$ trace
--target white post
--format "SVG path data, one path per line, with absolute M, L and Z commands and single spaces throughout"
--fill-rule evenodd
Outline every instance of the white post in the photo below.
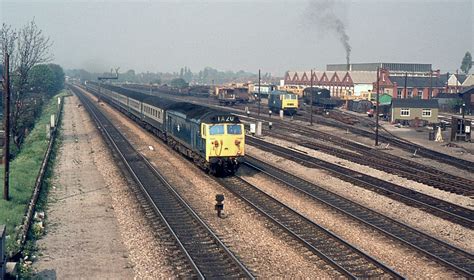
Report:
M 6 230 L 6 226 L 4 225 L 0 225 L 0 279 L 4 279 L 5 275 L 6 268 L 5 249 L 5 242 Z
M 253 135 L 255 135 L 256 131 L 256 124 L 254 123 L 250 123 L 250 133 Z
M 280 118 L 283 119 L 284 117 L 284 111 L 282 110 L 280 110 L 279 114 L 280 112 Z
M 257 123 L 256 135 L 259 136 L 263 135 L 262 134 L 262 123 L 263 122 L 259 121 Z
M 50 139 L 51 135 L 51 129 L 50 124 L 46 124 L 46 139 Z
M 55 126 L 55 115 L 53 114 L 51 115 L 50 124 L 51 128 L 54 128 Z

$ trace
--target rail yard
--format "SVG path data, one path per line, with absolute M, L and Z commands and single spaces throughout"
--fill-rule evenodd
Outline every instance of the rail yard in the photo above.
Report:
M 345 277 L 352 278 L 472 278 L 474 270 L 473 246 L 473 213 L 472 204 L 474 180 L 470 158 L 461 158 L 422 147 L 383 130 L 379 135 L 386 148 L 376 148 L 369 144 L 373 137 L 373 123 L 360 119 L 361 125 L 352 125 L 340 120 L 314 115 L 315 126 L 308 126 L 308 112 L 303 111 L 280 118 L 258 112 L 258 105 L 220 106 L 218 101 L 185 97 L 167 92 L 150 94 L 142 90 L 89 82 L 85 84 L 70 84 L 69 88 L 80 100 L 94 120 L 117 160 L 121 161 L 123 172 L 133 179 L 134 192 L 150 223 L 162 232 L 154 237 L 164 241 L 172 253 L 164 256 L 172 274 L 209 278 L 304 277 L 327 278 Z M 191 106 L 205 106 L 222 116 L 236 116 L 244 124 L 245 132 L 245 151 L 239 151 L 239 166 L 232 173 L 215 174 L 187 151 L 193 148 L 182 141 L 183 149 L 168 139 L 139 111 L 133 112 L 123 105 L 136 104 L 137 99 L 159 107 L 172 102 L 186 102 Z M 261 137 L 249 132 L 250 125 L 259 121 L 263 123 Z M 226 138 L 219 141 L 211 140 L 211 149 L 225 145 Z M 172 107 L 162 111 L 164 121 L 167 113 Z M 179 124 L 184 131 L 187 125 Z M 219 204 L 224 205 L 218 213 Z
M 2 20 L 0 28 L 0 180 L 0 280 L 33 279 L 376 279 L 474 279 L 474 60 L 472 54 L 473 1 L 338 1 L 334 0 L 272 1 L 163 1 L 0 1 Z

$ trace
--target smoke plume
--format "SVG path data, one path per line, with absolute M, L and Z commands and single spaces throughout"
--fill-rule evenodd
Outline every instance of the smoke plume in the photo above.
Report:
M 332 0 L 310 0 L 309 6 L 308 6 L 306 18 L 309 24 L 313 27 L 317 28 L 319 31 L 324 32 L 332 33 L 336 35 L 340 41 L 344 48 L 346 53 L 346 62 L 349 67 L 350 61 L 351 47 L 349 41 L 349 37 L 347 34 L 345 25 L 335 12 L 335 8 L 334 8 L 336 1 Z

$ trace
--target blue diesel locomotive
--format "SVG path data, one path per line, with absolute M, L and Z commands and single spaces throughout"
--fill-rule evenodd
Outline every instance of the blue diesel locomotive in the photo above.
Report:
M 88 82 L 87 87 L 102 99 L 114 106 L 144 127 L 161 138 L 171 147 L 195 162 L 199 166 L 214 175 L 230 175 L 235 173 L 239 166 L 239 161 L 245 156 L 245 133 L 243 125 L 237 116 L 229 113 L 190 103 L 179 102 L 148 95 L 124 88 L 105 84 L 101 86 L 100 94 L 96 83 Z

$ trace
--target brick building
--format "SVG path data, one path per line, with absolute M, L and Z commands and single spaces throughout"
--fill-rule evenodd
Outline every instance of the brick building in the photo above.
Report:
M 428 99 L 435 96 L 441 92 L 445 92 L 447 85 L 447 75 L 441 75 L 439 70 L 430 73 L 432 75 L 420 75 L 422 74 L 412 75 L 406 72 L 405 75 L 393 74 L 390 70 L 382 69 L 380 71 L 379 85 L 381 94 L 388 94 L 394 98 L 411 98 Z M 377 71 L 313 71 L 313 86 L 328 89 L 334 98 L 347 99 L 373 99 L 373 93 L 376 89 L 377 83 Z M 311 71 L 303 71 L 299 72 L 289 71 L 285 74 L 284 85 L 296 85 L 305 87 L 311 85 Z

